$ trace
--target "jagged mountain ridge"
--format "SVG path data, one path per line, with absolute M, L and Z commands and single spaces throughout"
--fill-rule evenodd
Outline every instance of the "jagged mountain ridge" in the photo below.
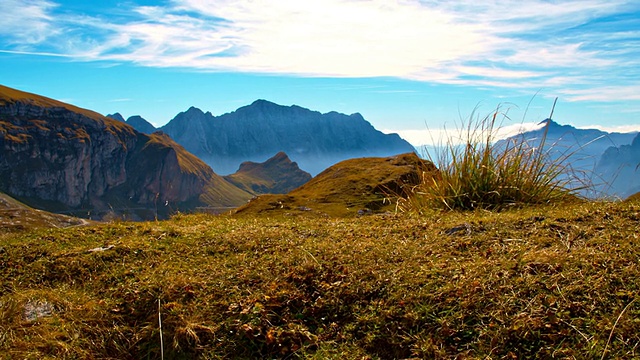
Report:
M 138 115 L 130 116 L 126 121 L 120 113 L 110 114 L 106 115 L 106 117 L 126 123 L 132 127 L 139 132 L 146 134 L 150 134 L 154 133 L 157 129 L 149 122 L 145 119 Z
M 614 197 L 625 198 L 640 192 L 640 133 L 633 140 L 631 144 L 608 148 L 602 155 L 596 167 L 596 173 L 602 180 L 599 187 L 600 191 Z
M 228 181 L 240 188 L 254 195 L 267 194 L 285 194 L 306 183 L 312 178 L 310 174 L 300 169 L 296 163 L 291 161 L 284 152 L 280 152 L 263 163 L 247 162 L 243 162 L 236 173 L 223 177 Z
M 238 206 L 252 196 L 232 185 L 214 173 L 210 167 L 165 135 L 159 133 L 148 135 L 140 133 L 128 125 L 93 112 L 38 95 L 0 86 L 0 190 L 31 206 L 51 211 L 67 211 L 77 215 L 92 216 L 114 211 L 118 216 L 132 209 L 137 217 L 149 218 L 149 211 L 162 218 L 174 210 L 187 210 L 199 206 Z
M 562 159 L 562 164 L 567 167 L 568 176 L 573 177 L 572 186 L 578 187 L 586 185 L 591 186 L 580 193 L 589 197 L 597 197 L 611 195 L 610 191 L 601 192 L 605 189 L 601 186 L 603 181 L 596 168 L 603 153 L 610 147 L 631 144 L 637 132 L 626 133 L 608 132 L 596 129 L 579 129 L 569 125 L 562 125 L 551 119 L 546 119 L 539 124 L 543 126 L 539 129 L 522 133 L 497 142 L 496 146 L 500 147 L 510 143 L 525 141 L 531 147 L 539 147 L 544 138 L 544 151 L 550 160 Z
M 219 174 L 229 174 L 235 172 L 241 163 L 246 161 L 261 162 L 278 152 L 284 152 L 304 170 L 312 174 L 316 174 L 339 161 L 356 157 L 386 156 L 415 151 L 411 145 L 396 134 L 384 134 L 377 130 L 359 114 L 346 115 L 335 112 L 322 113 L 297 106 L 283 106 L 264 100 L 258 100 L 250 105 L 242 107 L 233 112 L 217 116 L 193 107 L 181 113 L 160 129 L 191 152 L 209 164 Z

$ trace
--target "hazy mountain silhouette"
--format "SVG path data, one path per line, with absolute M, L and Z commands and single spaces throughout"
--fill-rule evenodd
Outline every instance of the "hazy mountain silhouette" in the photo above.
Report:
M 567 168 L 567 173 L 572 179 L 572 185 L 577 187 L 585 185 L 594 186 L 587 191 L 580 192 L 584 195 L 591 197 L 599 197 L 603 195 L 611 195 L 611 193 L 601 194 L 602 188 L 603 179 L 596 169 L 602 155 L 609 147 L 630 144 L 637 133 L 627 133 L 607 132 L 595 129 L 578 129 L 570 125 L 562 125 L 550 119 L 546 119 L 539 124 L 543 126 L 539 129 L 522 133 L 500 141 L 496 145 L 502 146 L 508 142 L 526 141 L 529 147 L 540 148 L 544 139 L 543 152 L 552 160 L 561 159 Z
M 602 155 L 596 168 L 596 174 L 603 180 L 599 188 L 601 191 L 615 197 L 626 198 L 636 193 L 640 192 L 640 133 L 633 140 L 631 144 L 608 148 Z
M 348 115 L 332 112 L 324 114 L 297 106 L 281 106 L 265 100 L 258 100 L 250 105 L 240 108 L 233 112 L 217 116 L 193 107 L 179 114 L 166 125 L 160 128 L 188 150 L 209 164 L 217 173 L 226 174 L 235 172 L 243 161 L 262 162 L 279 152 L 284 152 L 305 171 L 315 174 L 340 161 L 355 157 L 386 156 L 415 151 L 411 145 L 396 134 L 384 134 L 376 129 L 359 114 Z
M 138 131 L 145 134 L 151 134 L 157 130 L 152 124 L 145 119 L 137 115 L 129 117 L 125 122 L 123 116 L 119 113 L 112 114 L 106 115 L 106 117 L 126 123 L 131 126 Z

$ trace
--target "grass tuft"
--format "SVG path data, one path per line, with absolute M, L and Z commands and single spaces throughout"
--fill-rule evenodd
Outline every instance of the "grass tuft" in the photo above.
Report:
M 494 112 L 482 118 L 475 118 L 475 111 L 462 127 L 462 144 L 450 137 L 444 146 L 434 154 L 427 152 L 428 158 L 439 165 L 439 177 L 427 176 L 413 191 L 410 197 L 401 204 L 406 209 L 444 208 L 450 210 L 464 210 L 483 209 L 498 210 L 508 206 L 532 204 L 544 204 L 577 198 L 576 193 L 580 188 L 573 186 L 575 176 L 567 176 L 572 170 L 565 162 L 570 153 L 555 159 L 548 156 L 550 148 L 545 146 L 550 121 L 545 125 L 544 133 L 535 146 L 523 139 L 515 137 L 505 142 L 497 143 L 497 133 L 504 121 L 509 119 L 507 114 L 499 106 Z

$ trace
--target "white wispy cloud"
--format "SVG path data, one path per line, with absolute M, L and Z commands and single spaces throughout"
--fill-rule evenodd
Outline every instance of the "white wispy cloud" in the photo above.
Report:
M 51 1 L 43 0 L 2 0 L 0 3 L 0 34 L 19 48 L 21 45 L 41 43 L 51 36 L 58 34 L 58 31 L 51 26 L 53 19 L 51 12 L 57 5 Z
M 613 126 L 593 125 L 588 125 L 584 126 L 577 127 L 583 129 L 596 129 L 607 132 L 612 133 L 614 132 L 623 133 L 640 132 L 640 125 L 623 125 Z
M 495 2 L 462 1 L 374 0 L 317 0 L 295 1 L 261 0 L 173 0 L 162 6 L 132 6 L 128 17 L 98 17 L 64 12 L 63 6 L 48 0 L 5 0 L 0 3 L 3 20 L 0 24 L 2 51 L 24 51 L 71 56 L 81 60 L 108 60 L 157 67 L 179 67 L 210 71 L 232 71 L 339 77 L 394 77 L 439 83 L 531 90 L 546 88 L 566 95 L 569 101 L 593 100 L 604 101 L 625 99 L 638 100 L 637 89 L 639 60 L 638 31 L 631 28 L 596 30 L 580 30 L 600 18 L 639 10 L 639 4 L 617 0 L 572 0 L 560 2 L 541 0 L 511 0 Z
M 570 89 L 562 90 L 568 100 L 575 101 L 606 101 L 613 100 L 617 101 L 640 100 L 640 85 L 625 85 L 609 86 L 604 85 L 600 86 L 596 86 L 582 89 Z
M 415 147 L 426 146 L 435 146 L 451 144 L 454 145 L 464 144 L 468 139 L 469 134 L 465 127 L 461 128 L 451 127 L 453 128 L 419 129 L 406 129 L 400 130 L 386 129 L 381 131 L 385 133 L 396 133 Z M 492 136 L 496 140 L 504 139 L 524 132 L 536 130 L 542 128 L 543 124 L 532 122 L 523 122 L 515 124 L 505 124 L 495 129 Z

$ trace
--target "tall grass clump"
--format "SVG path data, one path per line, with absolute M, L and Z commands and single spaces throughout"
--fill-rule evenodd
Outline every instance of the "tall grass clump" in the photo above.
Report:
M 549 154 L 553 144 L 545 148 L 550 121 L 546 123 L 541 140 L 537 139 L 535 146 L 522 137 L 511 137 L 508 141 L 496 142 L 498 130 L 509 116 L 498 107 L 495 111 L 484 117 L 475 117 L 475 111 L 466 123 L 462 123 L 460 139 L 448 138 L 435 154 L 427 152 L 427 157 L 433 162 L 438 164 L 440 172 L 437 177 L 427 177 L 416 187 L 407 203 L 410 208 L 436 207 L 454 210 L 489 209 L 493 210 L 515 205 L 540 204 L 565 200 L 576 197 L 577 188 L 571 186 L 571 176 L 566 176 L 570 169 L 570 165 L 564 162 L 570 154 L 554 159 Z

